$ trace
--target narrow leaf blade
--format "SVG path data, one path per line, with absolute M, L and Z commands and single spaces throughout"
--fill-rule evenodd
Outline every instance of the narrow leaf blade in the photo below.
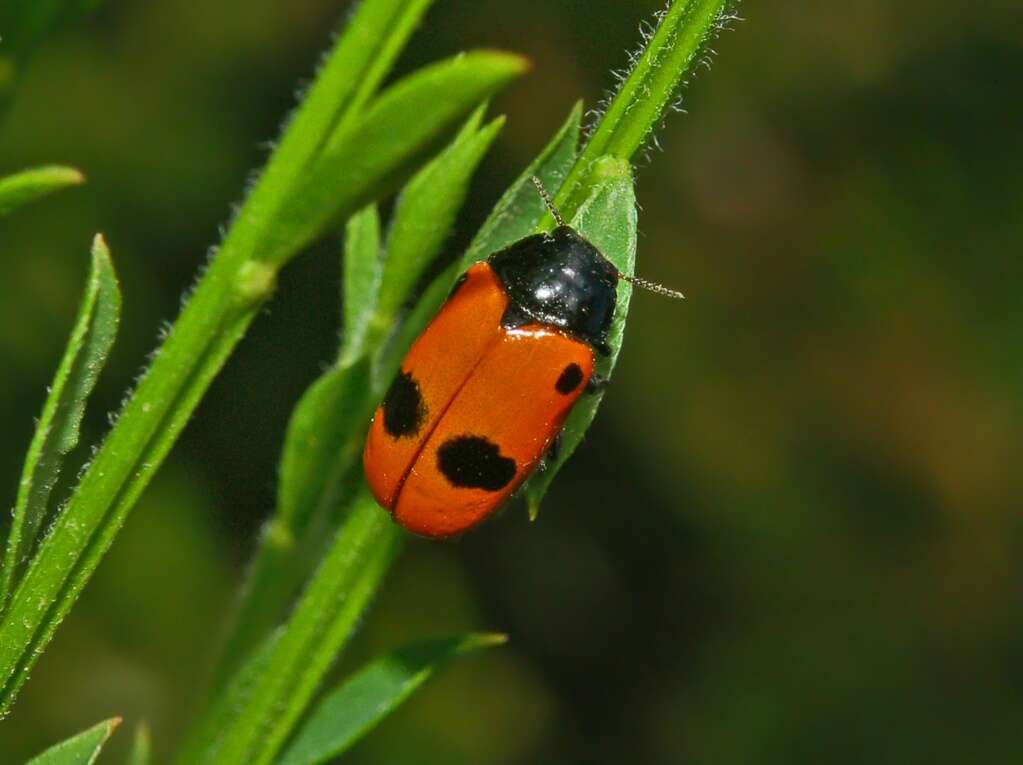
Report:
M 177 761 L 181 765 L 190 765 L 202 761 L 213 761 L 219 749 L 223 732 L 227 725 L 248 702 L 260 678 L 266 669 L 278 637 L 278 633 L 272 633 L 254 648 L 203 711 L 198 723 L 192 726 Z
M 477 111 L 451 144 L 412 178 L 399 196 L 389 230 L 377 321 L 387 326 L 426 268 L 438 254 L 454 223 L 455 218 L 465 199 L 474 171 L 502 127 L 503 119 L 499 118 L 477 131 L 476 126 L 483 108 Z
M 287 431 L 281 465 L 278 499 L 279 514 L 292 533 L 301 534 L 333 475 L 332 465 L 338 461 L 338 452 L 344 449 L 354 431 L 364 427 L 365 398 L 369 383 L 369 364 L 364 360 L 350 366 L 339 365 L 327 371 L 307 390 L 293 412 Z
M 244 702 L 232 707 L 230 718 L 218 726 L 219 734 L 214 746 L 195 757 L 182 760 L 182 765 L 267 765 L 273 761 L 341 650 L 351 636 L 359 619 L 397 552 L 401 536 L 400 530 L 364 489 L 355 500 L 349 515 L 270 651 Z
M 103 746 L 115 729 L 121 723 L 121 718 L 111 718 L 60 743 L 31 759 L 26 765 L 90 765 L 95 762 Z
M 2 583 L 0 587 L 0 605 L 4 604 L 15 583 L 18 570 L 27 556 L 48 513 L 50 495 L 58 477 L 65 457 L 78 443 L 80 426 L 86 404 L 115 340 L 120 316 L 121 298 L 119 286 L 107 247 L 102 237 L 97 236 L 93 244 L 90 274 L 77 319 L 48 395 L 24 464 L 10 533 L 5 554 Z
M 506 641 L 505 635 L 472 634 L 461 636 L 421 641 L 397 650 L 366 665 L 323 699 L 277 765 L 318 765 L 342 754 L 423 685 L 442 664 L 455 657 L 481 648 L 499 645 Z
M 267 523 L 246 578 L 241 599 L 214 677 L 214 688 L 221 687 L 256 641 L 282 619 L 284 609 L 322 551 L 324 534 L 339 515 L 337 511 L 357 485 L 363 435 L 374 406 L 371 389 L 371 364 L 369 358 L 353 351 L 354 360 L 344 356 L 309 387 L 291 414 L 283 448 L 279 475 L 276 513 Z M 371 222 L 366 218 L 354 227 L 372 230 L 353 233 L 350 226 L 349 256 L 367 259 L 379 249 L 375 210 Z M 355 294 L 350 283 L 345 285 L 353 300 L 365 301 L 365 306 L 352 310 L 361 314 L 352 321 L 364 322 L 361 312 L 372 312 L 375 302 L 371 295 Z M 357 277 L 379 281 L 379 275 Z
M 522 57 L 493 51 L 479 51 L 464 54 L 423 68 L 388 88 L 367 106 L 364 114 L 334 135 L 290 196 L 259 250 L 261 259 L 272 264 L 279 262 L 320 235 L 348 211 L 356 209 L 392 189 L 415 168 L 430 149 L 436 146 L 459 120 L 525 70 L 526 64 Z
M 67 187 L 82 184 L 85 180 L 84 175 L 75 168 L 60 166 L 42 166 L 0 178 L 0 216 L 6 215 L 21 206 L 34 200 Z
M 341 363 L 327 371 L 309 387 L 292 413 L 285 438 L 278 484 L 277 511 L 267 525 L 246 580 L 244 591 L 216 672 L 214 687 L 220 687 L 261 637 L 284 617 L 284 608 L 293 598 L 314 560 L 323 552 L 323 520 L 330 508 L 342 505 L 351 481 L 346 481 L 361 456 L 362 439 L 373 405 L 370 401 L 370 362 L 364 357 L 353 364 Z
M 550 193 L 556 194 L 577 157 L 583 103 L 576 102 L 565 121 L 545 147 L 509 187 L 499 200 L 477 233 L 462 259 L 462 270 L 534 232 L 545 212 L 545 207 L 531 180 L 533 176 L 538 177 Z
M 369 323 L 375 309 L 380 288 L 382 270 L 380 221 L 377 206 L 373 204 L 364 208 L 351 217 L 346 225 L 343 264 L 343 293 L 342 297 L 343 327 L 342 360 L 350 361 L 361 357 Z
M 142 721 L 136 727 L 131 747 L 126 760 L 126 765 L 150 765 L 152 757 L 152 748 L 150 731 L 146 722 Z
M 594 170 L 592 192 L 578 210 L 571 224 L 609 259 L 621 273 L 630 276 L 634 273 L 637 238 L 637 210 L 630 164 L 624 160 L 606 157 L 597 162 Z M 599 391 L 584 396 L 576 403 L 561 432 L 560 454 L 544 471 L 536 473 L 528 480 L 523 490 L 531 518 L 535 519 L 544 496 L 555 476 L 580 443 L 594 418 L 604 394 Z M 610 355 L 596 357 L 595 374 L 609 380 L 621 348 L 632 289 L 628 282 L 620 280 L 617 286 L 616 308 L 608 339 Z

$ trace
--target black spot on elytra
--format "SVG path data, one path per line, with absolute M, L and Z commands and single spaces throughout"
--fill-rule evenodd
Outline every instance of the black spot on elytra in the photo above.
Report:
M 400 371 L 389 388 L 383 402 L 383 420 L 385 431 L 394 438 L 412 437 L 418 434 L 425 420 L 427 412 L 418 383 L 410 372 Z
M 464 435 L 450 439 L 441 445 L 437 453 L 438 469 L 453 486 L 461 488 L 475 488 L 496 492 L 507 486 L 516 474 L 516 462 L 511 458 L 501 455 L 498 445 L 481 436 Z
M 562 372 L 554 386 L 559 393 L 567 395 L 576 389 L 582 381 L 583 377 L 583 372 L 579 365 L 575 363 L 570 363 Z

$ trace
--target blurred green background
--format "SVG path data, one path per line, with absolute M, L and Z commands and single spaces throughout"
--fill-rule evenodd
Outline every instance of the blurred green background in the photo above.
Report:
M 1023 7 L 1015 0 L 970 4 L 856 2 L 745 3 L 742 22 L 717 41 L 713 70 L 700 73 L 639 174 L 641 274 L 684 289 L 682 305 L 644 294 L 635 299 L 624 354 L 599 421 L 531 525 L 518 505 L 454 544 L 411 540 L 343 666 L 420 636 L 472 628 L 508 632 L 510 645 L 458 662 L 362 743 L 346 763 L 986 763 L 1023 761 L 1023 470 L 1023 258 Z M 77 307 L 92 233 L 105 232 L 124 284 L 122 334 L 87 417 L 87 441 L 96 440 L 190 282 L 348 5 L 340 0 L 113 0 L 41 46 L 0 129 L 0 174 L 47 161 L 83 168 L 90 182 L 24 209 L 0 224 L 0 484 L 12 505 L 22 455 Z M 287 269 L 276 298 L 223 372 L 0 730 L 0 762 L 13 763 L 111 714 L 151 721 L 158 750 L 167 752 L 201 695 L 203 677 L 259 525 L 273 507 L 276 463 L 289 410 L 334 353 L 338 319 L 338 245 L 329 241 Z M 402 70 L 462 48 L 494 45 L 531 57 L 535 70 L 493 105 L 510 120 L 480 174 L 450 251 L 461 248 L 506 184 L 539 149 L 578 96 L 595 105 L 661 0 L 450 0 L 438 3 L 403 59 Z

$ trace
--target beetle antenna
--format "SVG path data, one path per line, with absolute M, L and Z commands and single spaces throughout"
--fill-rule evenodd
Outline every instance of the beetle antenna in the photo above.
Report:
M 618 277 L 636 286 L 666 297 L 682 300 L 685 299 L 685 295 L 681 292 L 667 287 L 658 283 L 644 279 L 640 277 L 630 276 L 619 272 Z
M 681 292 L 667 287 L 658 283 L 647 280 L 640 277 L 631 276 L 618 272 L 618 277 L 634 285 L 663 296 L 675 299 L 685 299 L 685 295 Z M 554 205 L 553 201 L 542 182 L 536 175 L 531 175 L 531 180 L 542 200 L 556 222 L 560 226 L 566 226 L 564 220 Z
M 541 181 L 537 176 L 533 175 L 531 179 L 545 205 L 559 227 L 566 225 L 558 210 L 555 207 L 552 199 Z

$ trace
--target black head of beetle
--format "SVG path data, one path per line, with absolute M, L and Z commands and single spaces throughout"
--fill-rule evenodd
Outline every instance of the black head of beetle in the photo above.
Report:
M 490 256 L 487 261 L 502 283 L 509 298 L 509 303 L 501 322 L 508 328 L 533 323 L 546 324 L 563 330 L 585 342 L 603 355 L 609 353 L 607 339 L 614 313 L 619 272 L 595 247 L 568 225 L 560 225 L 551 232 L 529 236 Z

